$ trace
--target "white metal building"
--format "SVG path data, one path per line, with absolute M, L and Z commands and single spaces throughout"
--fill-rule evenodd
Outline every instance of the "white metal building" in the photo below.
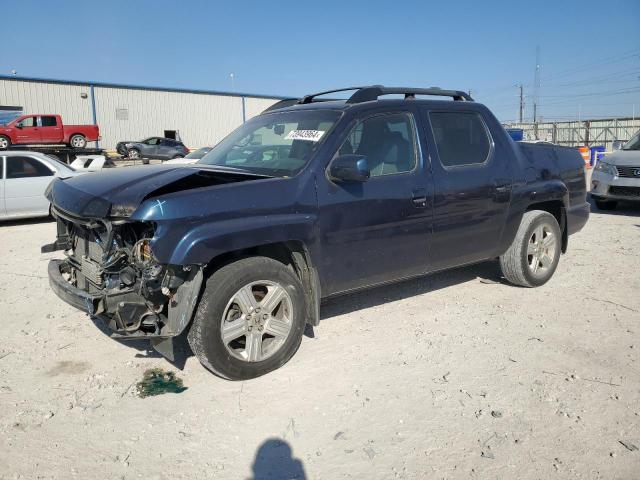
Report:
M 61 115 L 65 124 L 99 124 L 102 139 L 99 146 L 108 149 L 114 149 L 117 142 L 124 140 L 138 140 L 152 136 L 178 136 L 187 147 L 194 148 L 215 144 L 244 121 L 258 114 L 283 97 L 225 92 L 109 84 L 97 82 L 83 82 L 4 76 L 0 76 L 0 116 L 9 116 L 19 114 L 52 113 Z

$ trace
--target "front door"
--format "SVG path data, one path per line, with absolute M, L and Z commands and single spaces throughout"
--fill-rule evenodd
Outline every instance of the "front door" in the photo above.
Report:
M 479 112 L 462 110 L 448 111 L 431 110 L 426 107 L 421 110 L 423 123 L 427 128 L 427 136 L 430 146 L 434 184 L 434 218 L 431 257 L 433 270 L 471 263 L 488 259 L 497 254 L 509 204 L 511 179 L 511 171 L 506 157 L 501 150 L 497 150 L 485 121 Z
M 142 147 L 141 156 L 148 158 L 157 158 L 159 145 L 161 139 L 157 137 L 152 137 L 143 142 Z
M 24 118 L 16 124 L 16 143 L 23 144 L 34 144 L 41 143 L 41 139 L 40 130 L 37 124 L 36 117 L 34 116 Z
M 55 173 L 44 163 L 37 159 L 26 155 L 7 155 L 6 160 L 6 178 L 4 182 L 6 212 L 8 216 L 19 215 L 48 214 L 49 203 L 44 194 L 47 187 L 52 180 Z
M 63 135 L 62 126 L 58 124 L 57 117 L 55 116 L 38 116 L 38 122 L 40 133 L 41 139 L 43 143 L 61 143 L 63 139 Z
M 335 183 L 324 177 L 318 178 L 319 220 L 320 239 L 322 248 L 320 271 L 323 293 L 327 295 L 423 273 L 427 270 L 428 238 L 431 227 L 431 209 L 429 181 L 424 172 L 415 121 L 412 111 L 400 111 L 393 113 L 377 114 L 359 119 L 349 130 L 336 154 L 356 154 L 366 156 L 371 172 L 371 179 L 360 183 Z

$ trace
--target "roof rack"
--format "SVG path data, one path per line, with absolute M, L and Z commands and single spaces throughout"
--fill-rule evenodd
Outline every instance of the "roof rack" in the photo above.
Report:
M 354 104 L 377 100 L 381 95 L 396 94 L 404 95 L 405 99 L 415 99 L 416 95 L 423 95 L 451 97 L 455 101 L 474 101 L 472 97 L 464 91 L 452 90 L 445 90 L 438 87 L 422 88 L 387 87 L 380 85 L 372 85 L 374 86 L 352 87 L 325 91 L 307 95 L 299 99 L 286 99 L 278 102 L 266 109 L 263 113 L 297 104 L 308 104 L 314 102 L 315 97 L 333 93 L 356 90 L 346 102 L 349 104 Z M 318 101 L 330 101 L 328 100 L 315 100 Z
M 303 96 L 298 102 L 298 104 L 305 104 L 312 103 L 315 97 L 332 93 L 355 90 L 357 91 L 346 101 L 351 104 L 377 100 L 379 96 L 391 94 L 400 94 L 405 96 L 405 99 L 414 99 L 416 95 L 446 96 L 451 97 L 455 101 L 474 101 L 472 97 L 464 91 L 452 90 L 445 90 L 438 87 L 422 88 L 387 87 L 380 85 L 371 85 L 373 86 L 353 87 L 331 90 Z
M 456 90 L 445 90 L 438 87 L 422 88 L 386 87 L 380 85 L 373 85 L 375 86 L 362 87 L 347 100 L 347 103 L 359 103 L 377 100 L 379 96 L 390 94 L 401 94 L 405 96 L 405 99 L 414 99 L 416 95 L 424 95 L 452 97 L 453 101 L 474 101 L 472 97 L 465 92 Z
M 344 88 L 326 91 L 321 92 L 308 95 L 301 98 L 298 102 L 300 104 L 305 104 L 312 103 L 315 97 L 332 93 L 355 90 L 359 91 L 365 88 L 370 88 L 368 87 L 350 87 L 348 88 Z

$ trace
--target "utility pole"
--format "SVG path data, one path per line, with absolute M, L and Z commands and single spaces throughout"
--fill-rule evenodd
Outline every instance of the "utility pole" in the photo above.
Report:
M 540 62 L 540 47 L 539 44 L 536 48 L 536 61 L 534 79 L 534 86 L 533 115 L 533 119 L 534 125 L 537 121 L 538 115 L 537 111 L 539 102 L 540 76 L 540 71 L 541 67 Z
M 520 84 L 515 86 L 520 89 L 519 90 L 519 99 L 520 97 L 519 104 L 519 123 L 521 124 L 523 123 L 524 107 L 524 102 L 523 85 L 521 82 Z

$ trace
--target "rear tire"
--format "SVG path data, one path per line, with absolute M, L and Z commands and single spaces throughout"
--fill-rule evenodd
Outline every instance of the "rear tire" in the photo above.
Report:
M 11 145 L 11 140 L 7 137 L 3 135 L 0 135 L 0 150 L 4 150 L 9 148 Z
M 75 134 L 70 137 L 69 143 L 71 147 L 79 149 L 84 148 L 86 147 L 87 143 L 86 139 L 83 135 L 79 134 Z
M 561 238 L 562 234 L 556 218 L 548 212 L 537 210 L 525 212 L 517 233 L 510 247 L 500 258 L 500 265 L 504 276 L 510 283 L 525 287 L 536 287 L 545 284 L 553 275 L 558 265 L 562 243 Z
M 617 205 L 617 201 L 595 200 L 596 205 L 599 210 L 607 211 L 614 210 L 616 209 Z
M 216 375 L 231 380 L 243 380 L 258 377 L 274 370 L 285 364 L 295 353 L 300 346 L 305 326 L 306 301 L 301 281 L 292 270 L 282 263 L 267 257 L 250 257 L 233 262 L 217 270 L 208 279 L 188 335 L 189 345 L 201 363 Z

